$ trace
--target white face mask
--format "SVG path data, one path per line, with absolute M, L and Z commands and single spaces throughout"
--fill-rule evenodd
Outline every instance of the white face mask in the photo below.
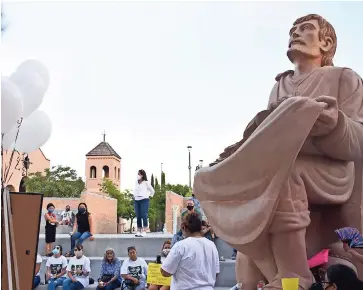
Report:
M 137 180 L 141 180 L 142 178 L 141 174 L 140 176 L 139 174 L 137 177 Z
M 163 249 L 163 253 L 166 257 L 169 253 L 170 251 L 170 249 Z
M 81 257 L 83 254 L 83 250 L 80 250 L 75 252 L 76 256 L 77 257 Z

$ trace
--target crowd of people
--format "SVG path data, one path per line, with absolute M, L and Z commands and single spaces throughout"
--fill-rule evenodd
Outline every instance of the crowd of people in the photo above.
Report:
M 163 243 L 160 255 L 160 261 L 154 261 L 161 264 L 161 275 L 165 277 L 173 276 L 172 282 L 171 286 L 167 285 L 147 285 L 148 265 L 144 259 L 137 256 L 137 249 L 133 246 L 128 247 L 128 258 L 122 262 L 118 259 L 114 250 L 108 247 L 105 251 L 97 281 L 97 289 L 113 290 L 119 288 L 124 289 L 143 290 L 147 288 L 152 290 L 189 289 L 203 289 L 208 290 L 214 287 L 219 270 L 219 261 L 217 249 L 214 243 L 205 237 L 202 228 L 202 221 L 198 215 L 194 213 L 189 213 L 183 216 L 181 227 L 184 239 L 181 240 L 172 247 L 170 240 Z M 61 245 L 55 245 L 52 250 L 51 255 L 47 258 L 46 267 L 45 281 L 48 286 L 48 290 L 53 290 L 60 286 L 65 290 L 78 290 L 86 288 L 90 284 L 96 283 L 89 276 L 91 272 L 91 266 L 89 258 L 83 254 L 83 244 L 77 244 L 73 249 L 74 256 L 72 256 L 68 262 L 65 256 L 63 256 L 63 250 Z M 40 283 L 40 267 L 42 259 L 39 254 L 37 257 L 33 289 L 35 289 Z

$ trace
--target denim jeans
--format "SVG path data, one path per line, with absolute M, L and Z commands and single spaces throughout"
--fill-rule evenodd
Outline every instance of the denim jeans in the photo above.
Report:
M 97 286 L 96 290 L 113 290 L 120 287 L 121 286 L 121 282 L 118 280 L 116 280 L 106 285 L 105 287 L 101 288 L 100 288 Z
M 137 226 L 139 229 L 142 228 L 148 228 L 148 217 L 149 203 L 149 199 L 144 199 L 140 200 L 135 200 L 134 203 L 134 208 L 137 220 Z
M 40 277 L 41 276 L 35 276 L 33 280 L 33 289 L 34 289 L 39 285 L 41 280 Z
M 67 278 L 63 283 L 63 290 L 79 290 L 84 289 L 84 287 L 81 283 L 77 281 L 76 283 L 73 283 L 71 279 Z
M 67 279 L 65 277 L 61 277 L 56 279 L 51 278 L 48 282 L 48 290 L 55 290 L 58 286 L 62 286 L 64 281 Z
M 81 244 L 87 239 L 91 236 L 90 232 L 85 232 L 81 234 L 80 232 L 75 232 L 71 237 L 71 253 L 74 254 L 74 249 L 76 245 L 76 240 L 77 242 L 77 244 Z

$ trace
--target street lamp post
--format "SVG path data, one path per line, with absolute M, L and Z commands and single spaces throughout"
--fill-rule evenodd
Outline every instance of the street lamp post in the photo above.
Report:
M 187 146 L 187 147 L 189 154 L 189 163 L 188 167 L 189 171 L 189 188 L 191 188 L 191 152 L 192 146 L 188 145 L 190 146 Z

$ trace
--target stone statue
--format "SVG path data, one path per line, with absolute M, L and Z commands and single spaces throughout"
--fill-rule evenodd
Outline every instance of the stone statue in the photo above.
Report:
M 311 14 L 296 20 L 291 28 L 287 56 L 295 66 L 295 71 L 290 70 L 278 75 L 270 96 L 268 109 L 259 113 L 248 125 L 241 141 L 227 148 L 214 163 L 199 170 L 195 176 L 193 190 L 217 235 L 238 250 L 236 270 L 238 282 L 242 282 L 245 290 L 256 289 L 257 280 L 264 278 L 269 282 L 264 289 L 282 289 L 280 278 L 299 277 L 300 290 L 308 290 L 313 282 L 312 275 L 308 267 L 307 259 L 324 248 L 331 248 L 331 263 L 342 262 L 354 266 L 339 245 L 334 230 L 341 227 L 350 226 L 363 230 L 363 108 L 363 83 L 358 74 L 348 68 L 334 67 L 332 62 L 337 46 L 337 38 L 333 26 L 319 15 Z M 363 276 L 363 268 L 356 264 L 355 269 Z

